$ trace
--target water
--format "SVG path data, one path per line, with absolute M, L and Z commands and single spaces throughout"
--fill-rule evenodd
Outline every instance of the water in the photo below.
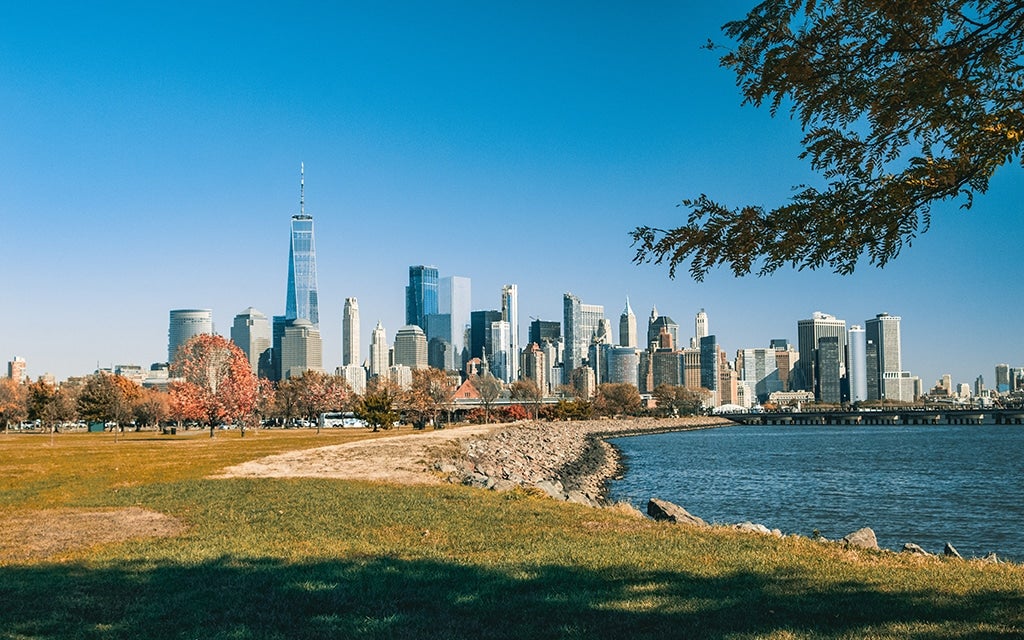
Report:
M 810 536 L 816 530 L 829 539 L 838 539 L 866 525 L 875 531 L 880 547 L 901 550 L 905 542 L 913 542 L 936 554 L 950 541 L 965 558 L 996 552 L 1000 558 L 1024 563 L 1024 426 L 980 426 L 742 426 L 611 439 L 611 443 L 622 452 L 627 468 L 625 477 L 609 484 L 610 499 L 630 502 L 645 512 L 650 497 L 668 500 L 711 523 L 755 522 L 790 533 Z

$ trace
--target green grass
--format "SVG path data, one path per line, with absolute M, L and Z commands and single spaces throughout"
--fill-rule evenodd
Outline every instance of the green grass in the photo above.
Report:
M 71 550 L 48 560 L 0 562 L 0 638 L 652 638 L 1015 638 L 1024 636 L 1024 569 L 1018 566 L 917 559 L 882 553 L 857 553 L 799 538 L 777 539 L 719 529 L 699 530 L 655 523 L 618 512 L 559 503 L 524 492 L 499 494 L 460 487 L 402 487 L 334 480 L 204 479 L 224 466 L 267 453 L 335 443 L 364 433 L 262 432 L 256 437 L 180 438 L 141 437 L 114 444 L 108 435 L 59 435 L 51 448 L 46 437 L 0 436 L 0 504 L 4 510 L 141 506 L 173 516 L 188 524 L 185 533 L 173 538 L 133 539 Z

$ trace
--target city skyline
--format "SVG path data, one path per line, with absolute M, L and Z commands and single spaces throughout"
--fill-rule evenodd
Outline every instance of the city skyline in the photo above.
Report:
M 282 240 L 295 206 L 295 167 L 305 161 L 308 208 L 316 218 L 319 320 L 326 369 L 339 365 L 344 298 L 360 300 L 362 346 L 379 319 L 391 337 L 403 326 L 407 267 L 421 263 L 472 280 L 472 310 L 501 309 L 502 286 L 516 283 L 521 333 L 532 317 L 560 322 L 565 291 L 605 308 L 614 326 L 626 295 L 641 320 L 654 305 L 686 330 L 701 307 L 725 352 L 764 346 L 775 337 L 796 342 L 796 321 L 820 310 L 859 326 L 883 311 L 903 317 L 901 361 L 929 387 L 945 373 L 968 385 L 980 374 L 992 387 L 996 363 L 1024 363 L 1024 339 L 1015 325 L 1024 305 L 1013 293 L 1024 186 L 1018 167 L 1004 167 L 969 213 L 948 202 L 933 209 L 932 228 L 883 271 L 863 265 L 853 277 L 787 270 L 766 278 L 735 278 L 720 270 L 699 284 L 656 265 L 633 266 L 628 234 L 635 225 L 674 226 L 684 217 L 676 202 L 706 192 L 734 204 L 777 202 L 811 175 L 798 159 L 800 128 L 789 118 L 742 106 L 732 78 L 701 45 L 751 5 L 731 1 L 711 7 L 548 6 L 534 3 L 511 8 L 408 5 L 398 16 L 350 7 L 317 8 L 301 15 L 272 8 L 255 15 L 227 5 L 202 10 L 174 6 L 155 17 L 135 5 L 50 12 L 46 4 L 12 7 L 0 31 L 7 81 L 0 86 L 0 116 L 17 126 L 5 129 L 0 155 L 8 169 L 0 179 L 1 244 L 9 257 L 0 295 L 0 358 L 23 357 L 33 379 L 50 372 L 60 379 L 108 366 L 164 361 L 169 309 L 213 309 L 213 325 L 224 335 L 236 315 L 251 306 L 269 316 L 281 315 L 287 260 Z

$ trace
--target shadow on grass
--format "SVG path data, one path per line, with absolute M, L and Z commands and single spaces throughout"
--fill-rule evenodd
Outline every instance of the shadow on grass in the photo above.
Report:
M 825 590 L 796 576 L 742 573 L 712 578 L 646 571 L 631 566 L 596 572 L 560 566 L 522 567 L 504 571 L 437 562 L 371 558 L 296 564 L 232 558 L 191 566 L 128 565 L 116 568 L 87 568 L 76 564 L 0 568 L 0 638 L 442 638 L 484 640 L 492 638 L 692 638 L 763 637 L 776 633 L 828 637 L 859 637 L 877 632 L 900 637 L 931 638 L 953 636 L 960 638 L 1020 637 L 1024 616 L 1019 593 L 983 593 L 964 598 L 939 598 L 933 593 L 882 593 L 875 587 L 853 583 L 831 585 Z

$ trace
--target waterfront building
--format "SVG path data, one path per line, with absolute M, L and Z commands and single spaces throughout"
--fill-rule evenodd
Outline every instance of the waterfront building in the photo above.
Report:
M 787 341 L 772 340 L 771 346 L 775 351 L 775 358 L 781 391 L 790 391 L 792 388 L 792 383 L 793 371 L 799 358 L 799 354 L 789 345 Z
M 612 383 L 624 383 L 639 387 L 639 381 L 638 376 L 640 360 L 639 352 L 635 347 L 623 346 L 610 346 L 607 350 L 606 356 L 607 382 Z
M 253 374 L 263 377 L 269 377 L 269 370 L 271 355 L 272 339 L 270 322 L 266 315 L 252 307 L 248 307 L 245 311 L 241 312 L 235 316 L 230 333 L 230 338 L 245 354 L 249 362 Z
M 506 352 L 507 358 L 507 375 L 504 382 L 509 382 L 519 379 L 520 330 L 519 325 L 518 302 L 518 288 L 516 284 L 505 284 L 502 289 L 501 299 L 502 303 L 502 321 L 507 323 L 509 332 L 506 340 L 503 344 L 503 348 Z
M 583 304 L 580 299 L 571 293 L 565 293 L 563 299 L 563 324 L 565 335 L 565 350 L 563 358 L 563 372 L 572 375 L 575 370 L 583 365 L 584 358 L 594 337 L 598 335 L 600 323 L 604 316 L 604 309 L 602 305 Z M 571 383 L 572 379 L 565 381 Z
M 882 382 L 884 397 L 887 400 L 902 402 L 914 402 L 922 393 L 922 385 L 919 377 L 912 376 L 910 372 L 904 371 L 899 371 L 895 372 L 884 372 Z
M 825 403 L 837 404 L 841 403 L 841 355 L 840 338 L 836 336 L 827 336 L 819 338 L 816 353 L 817 358 L 816 371 L 816 378 L 818 385 L 816 396 L 820 402 Z
M 849 357 L 847 364 L 847 374 L 850 392 L 850 403 L 865 402 L 868 398 L 867 348 L 866 333 L 862 327 L 855 325 L 848 330 Z
M 366 370 L 363 366 L 356 364 L 349 364 L 336 368 L 336 375 L 344 379 L 353 393 L 359 395 L 365 394 L 367 382 L 367 374 Z
M 360 324 L 358 303 L 356 297 L 347 297 L 344 303 L 342 325 L 342 366 L 355 365 L 360 363 Z
M 370 378 L 385 374 L 390 364 L 389 359 L 389 348 L 385 330 L 379 319 L 371 334 L 371 339 L 369 357 L 369 374 Z
M 556 321 L 547 321 L 536 319 L 530 324 L 529 333 L 529 341 L 536 344 L 541 345 L 546 341 L 556 343 L 561 340 L 561 324 Z
M 765 402 L 771 393 L 783 390 L 776 359 L 777 350 L 773 348 L 752 348 L 738 351 L 737 356 L 736 370 L 739 382 L 746 385 L 754 398 L 760 402 Z
M 406 325 L 418 326 L 425 331 L 427 315 L 438 313 L 439 276 L 437 267 L 419 265 L 409 267 L 409 283 L 406 289 Z
M 426 336 L 423 329 L 417 325 L 405 325 L 396 334 L 394 345 L 394 365 L 406 365 L 412 369 L 425 369 L 428 365 Z
M 450 324 L 448 340 L 452 345 L 454 368 L 461 369 L 465 360 L 469 359 L 469 335 L 471 323 L 471 281 L 469 277 L 453 276 L 447 276 L 439 280 L 438 301 L 438 309 L 439 313 L 448 315 Z
M 25 359 L 15 355 L 12 360 L 8 362 L 7 371 L 7 377 L 20 383 L 26 378 L 26 369 L 27 365 Z
M 671 337 L 673 348 L 680 346 L 679 335 L 679 326 L 668 316 L 659 315 L 654 307 L 651 314 L 651 320 L 648 325 L 647 334 L 647 346 L 656 343 L 660 344 L 660 337 L 663 330 L 667 332 Z
M 623 347 L 636 348 L 638 345 L 637 324 L 636 317 L 630 305 L 628 297 L 619 321 L 619 346 Z
M 285 321 L 292 322 L 302 319 L 307 320 L 318 330 L 319 322 L 316 259 L 313 218 L 304 211 L 304 163 L 300 167 L 300 212 L 291 217 L 287 290 Z
M 796 380 L 792 381 L 791 387 L 816 393 L 819 386 L 816 368 L 818 362 L 817 351 L 820 339 L 824 337 L 834 337 L 838 338 L 840 365 L 840 376 L 845 372 L 846 330 L 846 322 L 831 315 L 815 311 L 810 319 L 798 320 L 798 343 L 799 359 L 794 370 Z
M 281 343 L 281 365 L 282 379 L 288 379 L 298 377 L 307 371 L 322 371 L 322 344 L 320 332 L 312 322 L 304 318 L 300 318 L 287 324 L 284 329 L 284 333 Z
M 887 313 L 879 313 L 876 317 L 865 322 L 866 341 L 873 344 L 876 357 L 874 368 L 869 367 L 867 371 L 869 394 L 869 399 L 874 400 L 885 398 L 884 391 L 884 386 L 881 381 L 886 373 L 897 373 L 902 371 L 900 326 L 901 318 L 897 316 L 892 316 Z M 873 376 L 877 381 L 878 397 L 870 397 L 870 392 L 875 389 L 875 384 L 870 380 Z
M 195 335 L 210 334 L 214 332 L 211 309 L 177 309 L 169 311 L 168 350 L 168 362 L 172 364 L 179 348 Z

